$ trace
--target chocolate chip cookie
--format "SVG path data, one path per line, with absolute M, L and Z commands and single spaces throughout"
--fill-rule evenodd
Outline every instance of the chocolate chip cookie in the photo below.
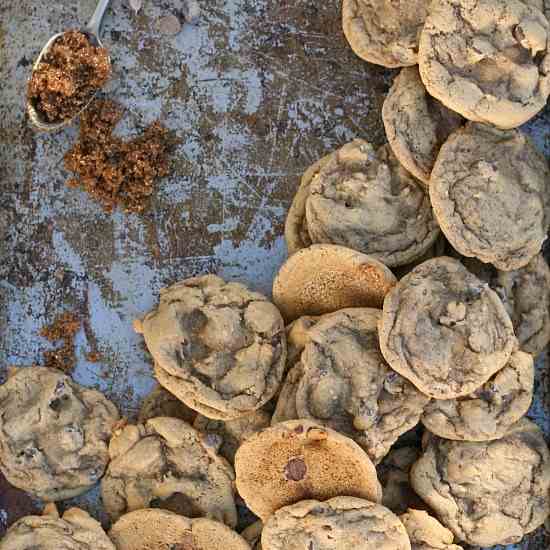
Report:
M 227 420 L 244 416 L 258 409 L 274 396 L 282 380 L 286 357 L 286 343 L 283 319 L 276 307 L 261 294 L 249 290 L 242 284 L 225 282 L 217 276 L 209 275 L 188 279 L 161 290 L 160 305 L 137 323 L 136 330 L 142 331 L 148 348 L 155 360 L 155 372 L 158 382 L 191 408 L 212 419 Z
M 510 318 L 497 294 L 456 260 L 445 256 L 424 262 L 403 278 L 386 297 L 379 329 L 381 351 L 391 368 L 409 380 L 424 393 L 436 399 L 450 399 L 469 394 L 477 389 L 506 364 L 517 344 Z
M 101 484 L 102 499 L 105 509 L 112 519 L 117 520 L 122 514 L 143 508 L 157 507 L 173 511 L 189 517 L 206 516 L 223 522 L 233 527 L 238 523 L 234 497 L 234 471 L 226 460 L 216 454 L 217 444 L 210 444 L 209 440 L 181 419 L 158 417 L 139 425 L 128 425 L 114 435 L 109 447 L 111 462 Z
M 117 408 L 99 392 L 82 387 L 60 371 L 43 367 L 18 368 L 0 388 L 0 468 L 8 481 L 13 485 L 47 501 L 57 501 L 79 495 L 90 489 L 102 476 L 109 460 L 107 447 L 114 426 L 119 418 Z
M 524 267 L 539 253 L 550 224 L 550 174 L 546 160 L 524 134 L 518 130 L 505 131 L 479 124 L 469 124 L 451 135 L 441 149 L 431 176 L 429 191 L 435 214 L 443 232 L 452 246 L 464 256 L 477 258 L 485 263 L 490 263 L 500 270 L 509 271 Z

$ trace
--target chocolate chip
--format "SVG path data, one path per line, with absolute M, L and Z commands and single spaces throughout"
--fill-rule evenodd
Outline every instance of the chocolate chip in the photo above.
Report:
M 287 480 L 298 481 L 303 480 L 307 472 L 307 468 L 303 459 L 299 458 L 295 458 L 288 462 L 285 468 L 285 476 Z
M 294 430 L 295 433 L 300 434 L 304 432 L 304 429 L 302 425 L 298 425 Z

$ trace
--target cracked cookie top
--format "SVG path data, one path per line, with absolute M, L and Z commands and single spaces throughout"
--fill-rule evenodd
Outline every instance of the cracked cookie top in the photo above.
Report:
M 109 460 L 107 447 L 114 426 L 119 418 L 117 408 L 98 391 L 84 388 L 59 371 L 44 367 L 28 367 L 18 369 L 0 388 L 0 468 L 7 479 L 13 486 L 24 490 L 46 501 L 55 501 L 73 497 L 86 492 L 102 477 Z
M 233 527 L 237 524 L 237 515 L 234 498 L 234 471 L 227 461 L 217 454 L 218 441 L 202 435 L 182 420 L 165 417 L 157 417 L 139 425 L 128 425 L 112 438 L 109 448 L 111 463 L 101 483 L 102 498 L 105 509 L 114 520 L 124 514 L 141 508 L 156 507 L 170 510 L 189 517 L 206 516 L 225 523 Z
M 411 471 L 411 481 L 414 489 L 433 510 L 444 525 L 455 533 L 458 539 L 473 545 L 487 547 L 499 544 L 512 544 L 520 541 L 524 535 L 532 531 L 544 522 L 550 511 L 550 453 L 540 429 L 528 419 L 522 419 L 516 424 L 500 439 L 488 442 L 467 442 L 442 439 L 432 435 L 428 436 L 423 456 L 416 462 Z
M 510 318 L 497 294 L 464 267 L 459 261 L 446 257 L 441 257 L 423 262 L 402 279 L 386 297 L 379 331 L 381 351 L 390 366 L 417 386 L 423 393 L 437 399 L 449 399 L 472 393 L 505 365 L 517 344 Z
M 419 58 L 420 74 L 429 93 L 448 107 L 472 121 L 489 123 L 504 129 L 515 128 L 530 119 L 545 106 L 550 90 L 550 58 L 548 54 L 549 22 L 537 8 L 519 0 L 434 0 L 420 37 Z
M 367 61 L 391 68 L 415 65 L 418 63 L 418 49 L 420 34 L 428 13 L 429 0 L 344 0 L 342 5 L 343 27 L 346 38 L 356 55 Z
M 162 290 L 159 307 L 148 313 L 136 328 L 143 333 L 148 348 L 156 361 L 155 370 L 159 382 L 191 408 L 210 418 L 224 420 L 240 417 L 258 409 L 272 397 L 278 389 L 283 375 L 286 356 L 286 342 L 283 320 L 277 308 L 261 294 L 249 290 L 242 284 L 225 282 L 217 276 L 208 275 L 185 280 Z
M 271 550 L 334 550 L 338 548 L 353 548 L 357 550 L 411 550 L 411 545 L 404 527 L 397 517 L 388 509 L 378 504 L 357 498 L 342 496 L 323 501 L 307 500 L 279 509 L 266 521 L 262 534 L 262 546 Z

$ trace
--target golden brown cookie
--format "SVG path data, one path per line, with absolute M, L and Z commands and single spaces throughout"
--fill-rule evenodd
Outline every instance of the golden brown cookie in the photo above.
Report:
M 309 498 L 324 500 L 339 495 L 355 496 L 379 502 L 382 494 L 374 466 L 364 451 L 352 440 L 330 429 L 306 420 L 295 420 L 280 423 L 250 437 L 237 451 L 235 462 L 238 492 L 252 511 L 263 520 L 281 507 Z
M 359 498 L 341 496 L 321 502 L 314 500 L 307 500 L 279 509 L 266 521 L 262 533 L 262 547 L 269 550 L 334 550 L 338 549 L 371 550 L 411 550 L 409 539 L 404 527 L 397 517 L 388 509 L 378 504 Z
M 339 245 L 319 244 L 301 250 L 294 254 L 283 264 L 275 278 L 273 285 L 273 300 L 288 323 L 304 315 L 320 315 L 348 307 L 381 307 L 385 295 L 396 284 L 397 280 L 390 270 L 380 262 L 364 254 Z
M 160 385 L 158 385 L 145 397 L 140 409 L 138 419 L 138 423 L 142 424 L 152 418 L 163 416 L 178 418 L 185 421 L 190 424 L 193 423 L 197 415 L 196 411 L 188 407 L 180 400 Z
M 238 523 L 234 497 L 234 471 L 227 461 L 217 454 L 218 441 L 210 442 L 208 437 L 203 435 L 182 420 L 159 416 L 140 425 L 128 425 L 114 435 L 109 447 L 111 462 L 101 484 L 102 499 L 106 512 L 115 520 L 125 513 L 153 506 L 174 511 L 190 517 L 206 516 L 224 522 L 233 527 Z
M 453 544 L 454 538 L 453 533 L 444 527 L 441 523 L 424 511 L 410 509 L 399 517 L 405 528 L 410 539 L 412 550 L 463 550 L 461 546 Z
M 117 550 L 250 550 L 249 546 L 243 538 L 225 525 L 211 519 L 201 518 L 191 519 L 165 510 L 153 509 L 142 509 L 125 514 L 114 524 L 109 534 L 116 545 Z

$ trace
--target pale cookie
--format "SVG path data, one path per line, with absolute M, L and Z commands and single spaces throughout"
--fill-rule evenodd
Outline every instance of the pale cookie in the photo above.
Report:
M 251 413 L 246 416 L 227 421 L 213 420 L 198 414 L 193 424 L 194 428 L 203 433 L 218 435 L 221 439 L 221 443 L 218 453 L 232 463 L 234 462 L 235 454 L 238 448 L 248 437 L 270 425 L 271 417 L 265 410 L 260 409 Z
M 250 437 L 237 451 L 235 462 L 238 492 L 252 511 L 263 520 L 282 507 L 309 498 L 324 500 L 340 495 L 354 496 L 380 502 L 382 494 L 374 466 L 363 450 L 352 440 L 330 429 L 306 420 L 296 420 L 280 423 Z
M 234 497 L 234 471 L 227 461 L 216 453 L 217 441 L 211 441 L 183 421 L 175 418 L 159 417 L 140 425 L 128 425 L 113 437 L 109 447 L 111 462 L 101 484 L 102 499 L 106 512 L 115 520 L 123 514 L 142 508 L 157 507 L 174 511 L 190 517 L 206 516 L 224 522 L 233 527 L 238 523 Z
M 343 27 L 346 38 L 355 54 L 369 62 L 391 68 L 409 66 L 418 64 L 418 48 L 421 31 L 428 13 L 429 0 L 344 0 L 342 5 Z
M 449 136 L 463 124 L 464 120 L 460 115 L 448 109 L 441 103 L 428 94 L 421 80 L 417 67 L 403 68 L 396 78 L 384 102 L 382 110 L 382 117 L 388 141 L 396 157 L 404 167 L 419 180 L 428 185 L 433 167 L 440 149 Z
M 257 521 L 245 529 L 241 532 L 241 536 L 247 541 L 251 548 L 251 550 L 262 550 L 261 540 L 261 536 L 263 528 L 263 524 L 261 521 Z
M 313 243 L 325 243 L 342 245 L 371 256 L 390 267 L 406 264 L 425 253 L 439 236 L 439 228 L 433 214 L 429 199 L 421 183 L 403 168 L 387 144 L 377 150 L 367 141 L 356 139 L 335 152 L 310 183 L 305 211 L 308 232 Z
M 450 399 L 472 393 L 505 365 L 517 344 L 510 318 L 497 294 L 464 267 L 459 261 L 446 257 L 441 257 L 422 263 L 402 279 L 386 298 L 379 330 L 381 352 L 390 366 L 413 383 L 425 394 L 437 399 Z
M 377 326 L 382 314 L 380 310 L 365 308 L 350 308 L 323 316 L 309 332 L 310 338 L 301 356 L 303 373 L 296 392 L 296 408 L 299 418 L 308 418 L 325 425 L 351 438 L 363 448 L 375 464 L 386 455 L 399 436 L 418 424 L 424 408 L 430 399 L 407 380 L 389 368 L 380 351 Z
M 18 368 L 0 388 L 0 468 L 11 485 L 47 501 L 57 501 L 79 495 L 89 490 L 102 476 L 109 460 L 108 445 L 112 430 L 119 418 L 116 407 L 98 391 L 84 388 L 59 371 L 43 367 Z
M 490 265 L 482 263 L 472 258 L 463 259 L 466 267 L 489 285 L 500 297 L 511 318 L 521 349 L 536 356 L 545 349 L 550 340 L 550 270 L 543 256 L 539 254 L 532 259 L 525 267 L 512 271 L 500 271 Z
M 273 397 L 282 381 L 286 357 L 286 343 L 283 320 L 277 308 L 261 294 L 249 290 L 242 284 L 225 282 L 216 275 L 188 279 L 161 290 L 159 307 L 148 313 L 137 328 L 142 331 L 148 348 L 155 360 L 155 373 L 160 384 L 193 409 L 210 418 L 224 420 L 238 418 L 258 409 Z
M 479 124 L 469 124 L 453 134 L 442 147 L 433 170 L 429 190 L 434 211 L 443 232 L 453 247 L 464 256 L 477 258 L 485 263 L 490 263 L 501 270 L 509 271 L 524 267 L 538 254 L 546 237 L 550 222 L 550 173 L 546 160 L 523 133 L 518 130 L 505 131 Z
M 527 413 L 532 401 L 534 380 L 534 366 L 532 356 L 520 351 L 513 352 L 507 365 L 495 374 L 488 382 L 469 395 L 449 400 L 434 400 L 426 407 L 422 416 L 422 422 L 429 431 L 443 438 L 456 440 L 481 441 L 497 439 L 503 436 L 511 426 Z
M 326 244 L 319 244 L 303 249 L 294 254 L 283 264 L 275 278 L 273 285 L 273 300 L 287 321 L 291 321 L 305 315 L 320 315 L 348 307 L 381 307 L 385 296 L 398 280 L 384 264 L 369 256 L 342 246 Z
M 410 509 L 404 514 L 398 517 L 402 522 L 410 538 L 412 550 L 463 550 L 461 546 L 453 544 L 454 538 L 453 533 L 444 527 L 441 523 L 424 511 Z
M 445 440 L 433 435 L 427 438 L 425 452 L 411 469 L 411 482 L 414 489 L 436 513 L 440 521 L 455 534 L 459 540 L 484 547 L 516 543 L 544 522 L 550 511 L 550 454 L 541 431 L 537 426 L 527 419 L 522 419 L 510 429 L 502 439 L 486 442 L 468 442 Z
M 192 424 L 197 416 L 197 412 L 188 407 L 179 399 L 161 386 L 157 385 L 145 398 L 140 409 L 138 419 L 138 423 L 142 424 L 152 418 L 162 416 L 178 418 Z
M 409 474 L 412 466 L 420 456 L 420 450 L 415 447 L 408 446 L 391 450 L 381 463 L 377 467 L 377 471 L 378 477 L 382 486 L 383 493 L 382 504 L 396 514 L 401 514 L 411 507 L 417 508 L 422 506 L 422 502 L 413 490 L 410 484 Z
M 12 525 L 0 542 L 0 550 L 115 550 L 115 546 L 103 530 L 100 523 L 95 520 L 86 512 L 77 508 L 70 508 L 60 517 L 55 508 L 46 511 L 43 516 L 25 516 Z
M 114 524 L 109 534 L 116 545 L 117 550 L 250 550 L 249 546 L 243 538 L 225 525 L 216 521 L 204 518 L 191 519 L 168 511 L 156 509 L 141 509 L 124 515 Z
M 261 540 L 263 548 L 271 550 L 411 550 L 409 539 L 404 527 L 397 517 L 389 510 L 382 506 L 359 498 L 341 496 L 322 502 L 315 500 L 306 500 L 278 510 L 265 522 Z
M 419 59 L 421 77 L 429 93 L 448 107 L 470 120 L 491 124 L 504 129 L 514 128 L 529 120 L 544 107 L 550 92 L 550 57 L 548 53 L 549 22 L 539 10 L 519 0 L 434 0 L 420 38 Z

